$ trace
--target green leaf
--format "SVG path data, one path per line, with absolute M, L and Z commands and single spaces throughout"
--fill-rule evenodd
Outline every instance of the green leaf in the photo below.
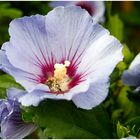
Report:
M 65 101 L 56 101 L 48 100 L 45 102 L 43 102 L 37 107 L 32 108 L 32 113 L 36 114 L 33 120 L 36 124 L 42 128 L 44 128 L 44 132 L 43 132 L 47 139 L 48 138 L 112 138 L 112 125 L 106 112 L 102 106 L 102 105 L 99 106 L 91 110 L 87 110 L 79 109 L 71 102 Z
M 5 89 L 13 87 L 23 89 L 23 87 L 22 87 L 17 83 L 15 81 L 12 77 L 6 74 L 2 74 L 4 75 L 0 75 L 0 88 L 5 88 Z
M 107 27 L 112 35 L 113 35 L 118 39 L 121 41 L 123 41 L 123 23 L 117 14 L 112 16 L 111 14 L 109 17 L 109 19 L 107 23 Z
M 34 116 L 32 112 L 30 112 L 30 107 L 28 108 L 21 106 L 22 112 L 22 120 L 25 122 L 32 122 L 32 120 L 33 116 Z

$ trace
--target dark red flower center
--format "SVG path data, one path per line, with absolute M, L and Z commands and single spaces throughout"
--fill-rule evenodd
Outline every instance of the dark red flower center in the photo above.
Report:
M 61 63 L 56 63 L 52 65 L 46 66 L 46 67 L 43 71 L 44 74 L 43 75 L 41 78 L 40 82 L 47 85 L 49 88 L 51 92 L 51 93 L 58 94 L 62 94 L 68 91 L 73 87 L 77 85 L 81 82 L 81 75 L 76 74 L 76 69 L 73 64 L 72 64 L 68 61 L 64 61 Z

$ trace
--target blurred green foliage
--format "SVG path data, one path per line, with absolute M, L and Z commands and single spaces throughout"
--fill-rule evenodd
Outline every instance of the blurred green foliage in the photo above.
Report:
M 128 137 L 130 132 L 129 129 L 123 126 L 118 122 L 117 125 L 117 136 L 119 139 L 122 138 Z
M 0 2 L 0 45 L 2 45 L 7 39 L 8 41 L 9 36 L 8 33 L 8 29 L 9 23 L 12 19 L 17 18 L 22 16 L 22 11 L 12 7 L 11 6 L 9 2 Z
M 122 41 L 123 39 L 123 23 L 120 19 L 118 15 L 117 14 L 112 16 L 111 14 L 109 17 L 108 24 L 107 22 L 107 27 L 113 36 L 114 35 L 118 40 Z
M 17 18 L 21 16 L 22 16 L 22 11 L 19 10 L 15 8 L 11 8 L 10 5 L 10 3 L 2 3 L 0 6 L 0 20 L 1 20 L 6 17 L 13 19 L 13 18 Z
M 28 108 L 24 108 L 25 110 L 24 115 L 25 121 L 30 121 L 29 113 L 34 115 L 33 122 L 42 128 L 42 132 L 40 132 L 41 137 L 52 138 L 113 138 L 112 133 L 110 133 L 112 130 L 112 125 L 108 115 L 104 108 L 102 104 L 99 106 L 91 110 L 77 109 L 73 103 L 69 101 L 59 101 L 47 100 L 47 102 L 43 102 L 37 107 Z

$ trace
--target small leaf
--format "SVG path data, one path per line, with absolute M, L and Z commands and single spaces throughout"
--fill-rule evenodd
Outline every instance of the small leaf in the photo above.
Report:
M 123 126 L 118 122 L 117 125 L 117 136 L 120 140 L 120 138 L 124 138 L 128 136 L 129 136 L 129 131 L 130 133 L 129 129 Z
M 134 56 L 134 55 L 129 49 L 126 44 L 123 44 L 123 46 L 124 46 L 122 51 L 124 56 L 124 61 L 127 63 L 131 62 Z
M 5 89 L 13 87 L 23 89 L 23 87 L 22 87 L 17 83 L 15 81 L 12 77 L 6 74 L 2 74 L 4 75 L 0 75 L 0 88 L 5 88 Z
M 121 71 L 123 71 L 127 68 L 126 64 L 122 61 L 117 64 L 117 68 Z
M 38 137 L 41 139 L 45 139 L 46 137 L 44 134 L 44 130 L 43 132 L 40 128 L 38 131 Z M 48 137 L 48 139 L 49 139 L 49 138 Z

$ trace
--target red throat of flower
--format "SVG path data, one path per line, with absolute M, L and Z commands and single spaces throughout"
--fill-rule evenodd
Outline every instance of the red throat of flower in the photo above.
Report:
M 81 82 L 81 76 L 79 75 L 73 75 L 72 77 L 71 73 L 72 75 L 71 71 L 74 71 L 73 67 L 69 66 L 71 65 L 69 61 L 65 60 L 67 61 L 64 61 L 64 63 L 58 63 L 54 64 L 54 68 L 53 71 L 48 72 L 47 70 L 47 77 L 41 82 L 45 84 L 49 87 L 49 88 L 51 92 L 51 93 L 58 94 L 62 94 L 66 92 L 71 88 L 77 85 Z
M 86 1 L 79 1 L 81 2 L 77 2 L 76 5 L 77 6 L 79 6 L 83 9 L 87 10 L 90 15 L 93 16 L 95 11 L 94 10 L 93 6 L 88 2 Z

